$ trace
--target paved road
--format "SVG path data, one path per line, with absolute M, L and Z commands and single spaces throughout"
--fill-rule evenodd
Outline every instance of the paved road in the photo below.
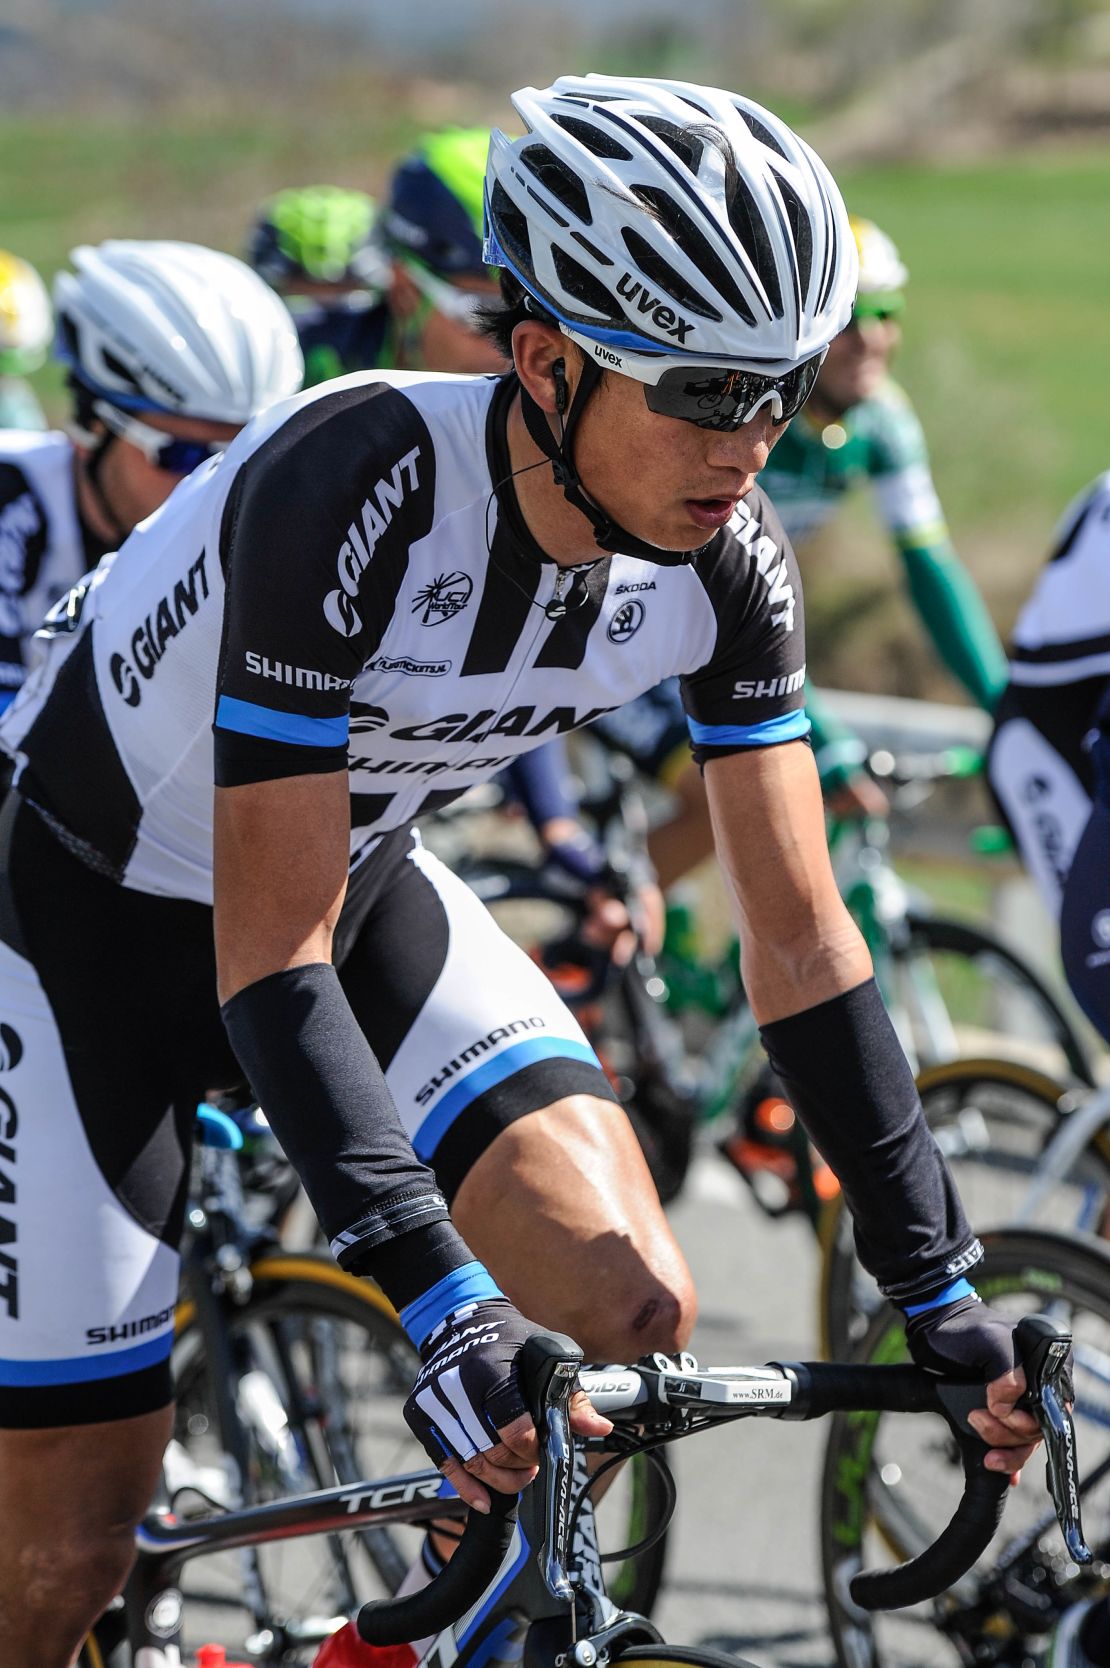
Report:
M 697 1436 L 671 1452 L 679 1482 L 679 1505 L 670 1540 L 671 1561 L 657 1619 L 666 1637 L 749 1657 L 768 1668 L 813 1668 L 833 1662 L 821 1594 L 816 1508 L 824 1434 L 821 1426 L 752 1422 Z M 816 1354 L 816 1248 L 810 1228 L 798 1218 L 772 1222 L 758 1211 L 744 1185 L 713 1154 L 697 1162 L 684 1196 L 672 1209 L 672 1221 L 699 1285 L 700 1317 L 692 1348 L 702 1362 L 715 1365 L 756 1364 L 775 1358 L 803 1358 Z

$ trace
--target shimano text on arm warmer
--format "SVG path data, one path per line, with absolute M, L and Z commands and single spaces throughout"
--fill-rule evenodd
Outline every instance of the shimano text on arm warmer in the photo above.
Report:
M 854 1221 L 858 1256 L 888 1297 L 903 1305 L 934 1296 L 978 1263 L 983 1250 L 969 1227 L 948 1169 L 926 1123 L 912 1075 L 873 978 L 861 985 L 801 1013 L 761 1026 L 763 1044 L 798 1117 L 839 1180 Z
M 276 1135 L 301 1178 L 338 1261 L 352 1272 L 375 1275 L 398 1310 L 419 1298 L 445 1276 L 473 1261 L 472 1254 L 451 1226 L 447 1207 L 431 1171 L 416 1158 L 377 1062 L 355 1018 L 332 964 L 317 963 L 273 973 L 238 991 L 221 1009 L 232 1046 Z

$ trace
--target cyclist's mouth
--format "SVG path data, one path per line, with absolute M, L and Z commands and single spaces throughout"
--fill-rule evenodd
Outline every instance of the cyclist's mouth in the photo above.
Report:
M 724 497 L 689 498 L 685 500 L 687 512 L 698 527 L 703 529 L 714 530 L 724 525 L 731 517 L 734 512 L 742 494 L 734 496 Z

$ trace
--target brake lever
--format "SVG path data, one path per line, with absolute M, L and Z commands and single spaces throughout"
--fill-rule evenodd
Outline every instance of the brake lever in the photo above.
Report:
M 1014 1333 L 1028 1386 L 1020 1404 L 1033 1413 L 1039 1424 L 1045 1442 L 1047 1483 L 1070 1558 L 1078 1565 L 1090 1564 L 1094 1558 L 1084 1539 L 1081 1517 L 1075 1430 L 1068 1404 L 1072 1397 L 1070 1365 L 1071 1335 L 1059 1328 L 1046 1316 L 1029 1316 L 1021 1321 Z
M 543 1514 L 543 1541 L 536 1554 L 546 1587 L 554 1599 L 572 1603 L 574 1591 L 568 1572 L 573 1479 L 573 1445 L 569 1417 L 569 1401 L 575 1389 L 583 1358 L 581 1350 L 569 1338 L 559 1335 L 535 1334 L 527 1339 L 522 1350 L 521 1374 L 542 1449 L 541 1478 L 547 1469 Z

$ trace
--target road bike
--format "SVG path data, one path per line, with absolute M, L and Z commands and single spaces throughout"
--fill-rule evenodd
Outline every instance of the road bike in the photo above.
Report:
M 1110 1195 L 1110 1090 L 1092 1090 L 1081 1084 L 1060 1084 L 1044 1073 L 1014 1061 L 963 1059 L 920 1072 L 918 1086 L 926 1116 L 956 1182 L 970 1221 L 979 1229 L 1006 1226 L 1048 1226 L 1092 1234 L 1107 1232 Z M 831 1358 L 849 1358 L 867 1329 L 880 1302 L 876 1286 L 858 1262 L 851 1219 L 839 1197 L 830 1203 L 821 1225 L 820 1333 L 823 1351 Z
M 948 1437 L 887 1413 L 846 1412 L 834 1417 L 824 1461 L 821 1521 L 823 1576 L 832 1634 L 839 1668 L 951 1668 L 971 1664 L 1016 1668 L 1042 1661 L 1049 1633 L 1069 1605 L 1110 1591 L 1110 1251 L 1100 1240 L 1024 1228 L 986 1236 L 987 1257 L 974 1280 L 984 1299 L 1004 1313 L 1019 1315 L 1033 1305 L 1073 1337 L 1075 1406 L 1074 1427 L 1062 1439 L 1075 1442 L 1085 1473 L 1074 1494 L 1090 1534 L 1095 1557 L 1088 1563 L 1056 1538 L 1052 1515 L 1043 1511 L 1035 1482 L 1040 1460 L 1035 1458 L 1008 1508 L 1006 1524 L 970 1572 L 928 1602 L 896 1615 L 883 1616 L 860 1607 L 852 1593 L 857 1569 L 879 1557 L 910 1558 L 931 1542 L 962 1482 L 957 1452 Z M 903 1321 L 885 1306 L 875 1315 L 855 1357 L 862 1364 L 897 1363 L 906 1359 Z
M 371 1602 L 357 1613 L 357 1633 L 372 1644 L 400 1643 L 432 1636 L 424 1663 L 471 1668 L 496 1660 L 522 1660 L 532 1668 L 607 1668 L 610 1663 L 683 1663 L 695 1668 L 718 1668 L 737 1661 L 695 1648 L 667 1645 L 651 1620 L 615 1603 L 606 1589 L 590 1494 L 608 1467 L 727 1422 L 748 1418 L 813 1419 L 846 1408 L 940 1414 L 960 1447 L 965 1487 L 948 1527 L 907 1568 L 861 1575 L 853 1588 L 860 1603 L 884 1606 L 919 1601 L 959 1580 L 990 1538 L 1009 1492 L 1006 1479 L 983 1469 L 984 1448 L 966 1424 L 967 1409 L 982 1403 L 984 1387 L 943 1384 L 913 1367 L 845 1367 L 819 1363 L 773 1363 L 759 1367 L 700 1369 L 691 1355 L 583 1370 L 580 1351 L 564 1337 L 539 1337 L 527 1343 L 522 1368 L 526 1395 L 541 1437 L 541 1474 L 522 1497 L 494 1495 L 489 1516 L 471 1512 L 456 1555 L 425 1589 L 402 1599 Z M 425 1469 L 181 1522 L 162 1512 L 149 1515 L 137 1534 L 138 1559 L 121 1606 L 128 1636 L 117 1657 L 140 1668 L 179 1668 L 183 1605 L 177 1580 L 189 1562 L 221 1549 L 287 1544 L 302 1536 L 349 1536 L 380 1528 L 462 1516 L 465 1509 L 438 1472 Z M 1080 1486 L 1072 1449 L 1059 1436 L 1071 1427 L 1060 1398 L 1069 1338 L 1057 1328 L 1036 1318 L 1024 1320 L 1017 1334 L 1038 1415 L 1054 1445 L 1053 1500 L 1073 1549 L 1082 1555 L 1081 1530 L 1072 1507 Z M 567 1405 L 577 1382 L 615 1423 L 611 1436 L 578 1441 L 570 1435 Z M 271 1640 L 252 1660 L 266 1665 L 309 1661 L 309 1640 Z M 591 1475 L 586 1466 L 591 1452 L 607 1458 Z

